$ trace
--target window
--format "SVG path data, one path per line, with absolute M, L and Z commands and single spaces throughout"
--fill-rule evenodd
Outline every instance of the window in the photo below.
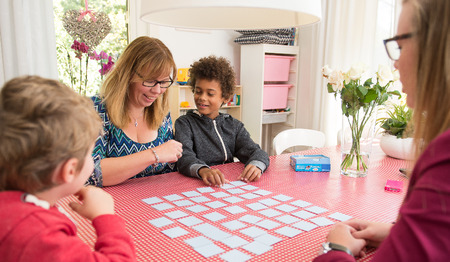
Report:
M 78 17 L 65 16 L 66 12 L 79 12 L 87 10 L 82 4 L 85 1 L 61 0 L 53 0 L 56 37 L 57 57 L 59 80 L 80 93 L 88 96 L 93 95 L 98 92 L 104 77 L 100 73 L 101 67 L 107 64 L 108 59 L 103 60 L 95 60 L 90 58 L 95 50 L 98 55 L 102 50 L 111 57 L 113 62 L 115 62 L 128 43 L 127 36 L 126 9 L 127 9 L 126 0 L 97 0 L 87 4 L 89 9 L 100 18 L 94 23 L 88 12 L 84 18 L 84 24 L 78 22 Z M 111 23 L 111 30 L 99 44 L 93 50 L 90 46 L 87 53 L 78 53 L 81 58 L 76 58 L 76 51 L 70 47 L 74 44 L 74 39 L 68 32 L 64 26 L 64 23 L 74 36 L 77 32 L 83 34 L 92 33 L 95 29 L 108 28 L 105 25 L 106 19 L 101 18 L 103 12 L 108 17 Z M 80 38 L 76 36 L 75 40 L 80 41 Z M 94 32 L 94 37 L 100 34 Z

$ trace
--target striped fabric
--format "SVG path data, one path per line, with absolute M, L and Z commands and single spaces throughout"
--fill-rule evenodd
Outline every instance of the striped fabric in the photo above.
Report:
M 173 139 L 173 128 L 170 113 L 165 117 L 162 124 L 158 130 L 158 136 L 154 141 L 147 143 L 138 143 L 132 140 L 120 129 L 110 122 L 106 109 L 99 96 L 93 96 L 92 98 L 96 110 L 99 114 L 103 122 L 104 132 L 97 140 L 93 152 L 94 163 L 95 167 L 93 173 L 88 180 L 87 183 L 95 186 L 102 187 L 103 183 L 102 171 L 100 165 L 100 161 L 105 158 L 125 156 L 146 150 L 149 148 L 153 148 Z M 144 177 L 177 171 L 174 163 L 159 163 L 156 167 L 150 166 L 141 172 L 132 177 L 133 178 Z
M 236 30 L 236 32 L 238 32 L 244 35 L 248 35 L 265 34 L 269 34 L 282 35 L 280 34 L 288 35 L 292 35 L 294 32 L 294 28 L 284 28 L 280 29 L 271 29 L 253 30 Z
M 295 28 L 289 28 L 285 29 L 276 29 L 254 30 L 235 30 L 242 34 L 236 38 L 233 42 L 240 44 L 269 44 L 288 45 L 294 40 L 295 36 Z

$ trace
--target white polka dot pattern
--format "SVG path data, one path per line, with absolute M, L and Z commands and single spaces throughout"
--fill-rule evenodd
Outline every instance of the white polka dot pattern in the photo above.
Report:
M 394 221 L 407 188 L 408 180 L 400 175 L 399 168 L 406 166 L 406 162 L 388 157 L 374 144 L 368 175 L 364 178 L 351 178 L 341 175 L 339 171 L 340 157 L 339 148 L 333 147 L 309 150 L 295 153 L 272 156 L 270 165 L 259 181 L 248 184 L 271 193 L 254 199 L 247 199 L 235 204 L 245 208 L 247 204 L 270 198 L 281 194 L 293 198 L 280 204 L 286 204 L 300 200 L 328 210 L 316 216 L 326 217 L 335 222 L 340 222 L 328 216 L 337 212 L 356 218 L 389 222 Z M 246 214 L 258 216 L 273 220 L 274 218 L 265 217 L 257 211 L 250 210 L 246 213 L 231 214 L 220 208 L 211 209 L 197 213 L 188 210 L 189 206 L 175 206 L 170 209 L 159 211 L 141 200 L 157 196 L 167 202 L 163 197 L 175 194 L 181 195 L 185 192 L 193 191 L 204 186 L 202 181 L 190 178 L 175 172 L 167 174 L 129 180 L 121 185 L 104 188 L 114 197 L 116 211 L 126 222 L 127 228 L 135 242 L 138 261 L 204 261 L 223 261 L 220 256 L 232 251 L 226 244 L 214 241 L 216 245 L 224 251 L 207 259 L 195 251 L 185 240 L 202 235 L 189 227 L 178 222 L 159 228 L 147 222 L 162 217 L 166 213 L 178 210 L 186 212 L 201 219 L 201 216 L 214 211 L 226 215 L 226 219 L 216 221 L 202 220 L 225 231 L 230 232 L 222 223 L 236 220 Z M 285 224 L 269 232 L 282 240 L 273 245 L 270 250 L 260 255 L 256 255 L 243 249 L 238 250 L 251 257 L 250 261 L 310 261 L 315 257 L 331 226 L 320 226 L 308 232 L 304 231 L 291 238 L 274 232 L 284 226 L 293 227 Z M 331 172 L 296 172 L 289 166 L 289 157 L 296 154 L 322 154 L 331 158 Z M 71 196 L 60 201 L 59 205 L 72 214 L 77 223 L 79 237 L 92 248 L 96 239 L 95 232 L 89 221 L 72 212 L 67 203 L 75 200 Z M 245 167 L 240 162 L 217 166 L 230 181 L 234 181 Z M 404 181 L 403 191 L 399 193 L 385 191 L 384 186 L 387 179 Z M 180 226 L 191 233 L 171 239 L 160 231 Z M 307 208 L 294 205 L 295 209 L 291 214 Z M 374 252 L 370 252 L 363 261 L 370 260 Z M 201 194 L 215 200 L 208 191 Z M 252 242 L 252 238 L 241 234 L 243 239 Z M 226 190 L 214 188 L 217 193 Z M 251 189 L 245 193 L 255 192 Z M 283 215 L 288 214 L 280 210 Z

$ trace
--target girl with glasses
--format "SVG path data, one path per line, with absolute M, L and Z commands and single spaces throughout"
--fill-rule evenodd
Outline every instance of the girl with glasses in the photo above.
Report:
M 416 157 L 407 192 L 396 222 L 390 224 L 357 220 L 352 220 L 338 224 L 328 233 L 327 242 L 323 246 L 326 254 L 317 257 L 314 261 L 354 261 L 352 255 L 364 255 L 363 247 L 367 246 L 378 247 L 372 261 L 449 261 L 450 244 L 450 125 L 450 0 L 404 0 L 398 26 L 398 36 L 385 40 L 386 48 L 391 59 L 395 60 L 394 66 L 399 70 L 403 90 L 407 95 L 407 105 L 415 110 L 414 117 L 415 135 L 414 140 Z

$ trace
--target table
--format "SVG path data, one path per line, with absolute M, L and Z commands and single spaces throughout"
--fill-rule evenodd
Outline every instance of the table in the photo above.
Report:
M 398 170 L 406 165 L 405 161 L 391 158 L 385 155 L 380 149 L 378 144 L 374 144 L 368 175 L 364 178 L 350 178 L 339 174 L 340 155 L 339 147 L 331 147 L 315 149 L 270 157 L 271 162 L 269 167 L 260 180 L 250 184 L 274 193 L 286 195 L 312 203 L 317 206 L 329 209 L 329 213 L 338 212 L 357 218 L 385 222 L 395 221 L 399 207 L 403 199 L 407 186 L 408 180 L 402 176 Z M 161 229 L 151 225 L 148 221 L 163 216 L 165 211 L 158 211 L 141 200 L 155 196 L 160 197 L 193 190 L 204 186 L 203 181 L 183 176 L 177 172 L 144 178 L 128 180 L 122 184 L 104 188 L 114 197 L 116 212 L 126 221 L 126 225 L 135 242 L 138 261 L 200 261 L 207 260 L 183 241 L 194 236 L 188 235 L 172 239 L 161 233 Z M 311 261 L 317 254 L 319 248 L 331 226 L 326 226 L 302 233 L 292 238 L 288 238 L 274 245 L 271 250 L 261 255 L 252 257 L 251 261 Z M 289 156 L 296 154 L 322 154 L 331 158 L 331 172 L 296 172 L 289 166 Z M 74 200 L 73 195 L 60 201 L 60 206 L 73 215 L 77 223 L 79 237 L 93 247 L 95 239 L 95 234 L 90 222 L 71 211 L 67 203 Z M 218 166 L 230 181 L 235 180 L 244 167 L 242 163 L 232 163 Z M 388 192 L 383 189 L 387 179 L 399 180 L 404 182 L 402 192 Z M 211 261 L 224 261 L 217 255 L 207 259 Z M 219 226 L 223 221 L 209 223 Z M 364 260 L 370 259 L 374 252 L 372 252 Z M 232 220 L 232 214 L 226 220 Z M 174 210 L 183 208 L 177 207 Z

